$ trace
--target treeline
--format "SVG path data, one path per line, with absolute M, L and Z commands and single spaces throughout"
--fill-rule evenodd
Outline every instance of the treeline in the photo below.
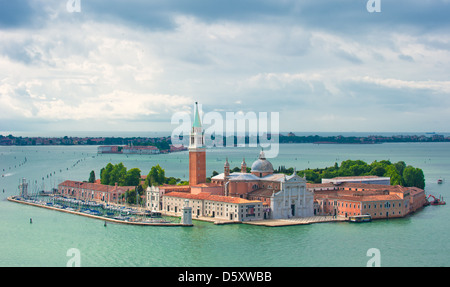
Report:
M 302 136 L 298 136 L 291 134 L 287 136 L 283 135 L 279 135 L 279 143 L 319 143 L 342 144 L 366 144 L 389 143 L 421 142 L 450 142 L 450 137 L 445 137 L 441 135 L 434 134 L 430 136 L 420 135 L 405 135 L 383 136 L 366 136 L 368 137 L 360 136 L 322 136 L 316 135 Z
M 391 163 L 389 160 L 375 161 L 369 164 L 361 160 L 347 160 L 342 162 L 340 166 L 336 162 L 334 166 L 323 168 L 301 170 L 296 172 L 300 177 L 305 177 L 308 182 L 313 183 L 322 183 L 322 178 L 329 179 L 337 177 L 362 176 L 369 176 L 390 177 L 390 185 L 400 185 L 408 187 L 416 187 L 424 189 L 425 185 L 425 179 L 423 170 L 406 164 L 403 160 L 396 163 Z M 291 175 L 295 172 L 293 167 L 286 168 L 285 166 L 280 166 L 274 170 L 274 173 L 283 173 L 289 175 Z M 239 167 L 235 167 L 229 171 L 232 172 L 239 172 L 241 171 Z M 212 177 L 219 174 L 217 171 L 213 171 Z M 250 173 L 250 168 L 247 168 L 247 172 Z
M 361 160 L 347 160 L 342 162 L 340 167 L 336 162 L 334 166 L 321 169 L 308 169 L 296 172 L 299 176 L 306 177 L 306 180 L 313 183 L 321 183 L 322 178 L 330 179 L 329 178 L 349 176 L 369 176 L 371 175 L 383 177 L 390 177 L 390 181 L 391 185 L 400 185 L 408 187 L 417 187 L 423 189 L 425 186 L 425 177 L 422 169 L 416 168 L 410 165 L 406 165 L 405 161 L 400 161 L 396 163 L 391 163 L 389 160 L 375 161 L 369 164 Z
M 101 184 L 113 186 L 117 183 L 118 186 L 132 186 L 136 187 L 135 189 L 127 192 L 123 197 L 126 198 L 127 202 L 131 204 L 136 204 L 136 189 L 137 187 L 139 202 L 141 204 L 144 196 L 144 192 L 148 186 L 159 186 L 164 184 L 177 185 L 187 185 L 188 181 L 183 181 L 179 178 L 169 177 L 165 177 L 165 171 L 159 164 L 152 167 L 144 180 L 141 178 L 141 170 L 138 168 L 133 168 L 129 170 L 121 163 L 114 165 L 112 163 L 108 163 L 100 172 L 100 180 Z M 91 171 L 88 182 L 94 183 L 96 180 L 95 172 Z
M 114 186 L 116 183 L 120 186 L 136 186 L 140 184 L 141 178 L 141 169 L 135 168 L 129 170 L 121 163 L 115 165 L 108 163 L 106 167 L 102 168 L 100 172 L 100 176 L 101 184 Z
M 166 150 L 170 149 L 171 141 L 171 136 L 153 138 L 149 137 L 77 137 L 70 137 L 66 136 L 62 137 L 24 137 L 20 136 L 18 137 L 11 135 L 6 136 L 0 135 L 0 145 L 18 145 L 22 146 L 27 145 L 126 145 L 131 144 L 137 146 L 155 146 L 161 150 Z

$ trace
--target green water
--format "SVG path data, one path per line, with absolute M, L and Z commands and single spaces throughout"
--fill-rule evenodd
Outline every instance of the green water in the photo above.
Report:
M 69 249 L 76 248 L 80 251 L 80 266 L 295 266 L 365 266 L 370 257 L 365 254 L 369 248 L 378 248 L 381 254 L 380 266 L 450 266 L 450 214 L 448 206 L 429 206 L 407 218 L 376 221 L 366 224 L 331 223 L 275 228 L 260 227 L 241 224 L 218 226 L 208 223 L 194 221 L 195 226 L 191 228 L 167 227 L 145 227 L 110 224 L 105 227 L 103 221 L 12 203 L 5 200 L 7 196 L 16 194 L 20 178 L 24 177 L 31 182 L 30 192 L 40 189 L 44 185 L 46 190 L 66 179 L 87 180 L 92 169 L 99 175 L 99 170 L 109 162 L 116 163 L 123 162 L 128 168 L 139 167 L 145 175 L 153 165 L 160 164 L 166 171 L 166 175 L 188 179 L 188 161 L 187 152 L 150 156 L 96 155 L 96 147 L 71 146 L 41 147 L 0 147 L 0 172 L 5 176 L 0 178 L 0 199 L 0 266 L 65 266 L 71 257 L 66 255 Z M 389 159 L 393 162 L 402 160 L 425 171 L 427 193 L 449 197 L 450 171 L 450 143 L 407 144 L 397 143 L 377 145 L 319 145 L 305 144 L 281 145 L 278 157 L 270 159 L 275 167 L 282 165 L 299 169 L 330 166 L 347 159 L 361 159 L 367 161 Z M 215 170 L 222 173 L 225 157 L 228 156 L 231 167 L 239 166 L 244 156 L 249 167 L 260 151 L 252 148 L 221 148 L 207 151 L 208 176 Z M 444 179 L 444 184 L 437 185 L 438 178 Z

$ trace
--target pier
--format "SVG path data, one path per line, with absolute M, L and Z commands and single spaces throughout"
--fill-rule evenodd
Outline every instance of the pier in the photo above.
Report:
M 338 216 L 337 217 L 331 216 L 322 216 L 300 217 L 294 217 L 287 219 L 269 219 L 249 221 L 236 221 L 223 219 L 219 219 L 211 217 L 205 216 L 193 216 L 191 220 L 196 220 L 201 221 L 208 222 L 212 223 L 216 225 L 239 224 L 245 224 L 258 226 L 273 227 L 293 226 L 298 225 L 308 225 L 318 223 L 343 222 L 349 222 L 349 218 Z M 161 212 L 167 216 L 178 216 L 173 212 Z
M 343 217 L 325 216 L 313 216 L 309 217 L 295 217 L 287 219 L 276 219 L 256 221 L 248 221 L 242 223 L 252 225 L 271 227 L 293 226 L 296 225 L 307 225 L 317 223 L 343 222 L 349 222 L 348 218 Z
M 147 226 L 158 226 L 175 227 L 180 226 L 187 227 L 194 226 L 191 224 L 186 224 L 164 221 L 160 221 L 156 220 L 152 222 L 147 221 L 129 220 L 122 220 L 105 216 L 99 215 L 89 214 L 78 210 L 62 208 L 44 204 L 46 202 L 41 202 L 34 200 L 25 200 L 17 198 L 13 196 L 6 199 L 12 202 L 48 209 L 76 215 L 78 215 L 113 223 L 130 225 Z

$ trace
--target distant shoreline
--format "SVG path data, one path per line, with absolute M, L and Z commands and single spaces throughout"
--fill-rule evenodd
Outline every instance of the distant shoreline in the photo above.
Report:
M 66 136 L 62 137 L 18 137 L 10 135 L 6 136 L 0 134 L 0 146 L 54 146 L 61 145 L 65 146 L 82 145 L 92 145 L 96 146 L 105 145 L 114 145 L 153 146 L 158 147 L 161 151 L 166 150 L 170 150 L 171 140 L 171 136 L 159 137 L 70 137 Z M 370 144 L 419 142 L 417 143 L 430 142 L 450 142 L 450 136 L 445 136 L 441 134 L 431 133 L 412 135 L 398 135 L 384 136 L 380 135 L 358 136 L 349 136 L 335 135 L 331 136 L 317 135 L 299 136 L 292 133 L 272 135 L 278 138 L 278 143 L 301 143 L 324 144 Z M 250 142 L 248 137 L 240 137 L 234 136 L 235 144 L 239 138 L 240 142 L 244 139 L 246 144 Z

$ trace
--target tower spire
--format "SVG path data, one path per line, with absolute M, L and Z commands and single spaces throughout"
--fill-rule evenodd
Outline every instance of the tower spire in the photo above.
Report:
M 193 127 L 196 128 L 200 128 L 202 127 L 199 113 L 198 108 L 198 102 L 195 102 L 196 107 L 195 108 L 194 120 Z
M 247 165 L 245 161 L 245 158 L 243 158 L 243 162 L 241 164 L 241 173 L 246 173 L 247 171 Z
M 201 124 L 200 117 L 198 109 L 198 104 L 199 103 L 195 102 L 194 120 L 190 135 L 189 154 L 189 182 L 191 186 L 206 182 L 206 161 L 205 148 L 203 134 L 203 130 Z

